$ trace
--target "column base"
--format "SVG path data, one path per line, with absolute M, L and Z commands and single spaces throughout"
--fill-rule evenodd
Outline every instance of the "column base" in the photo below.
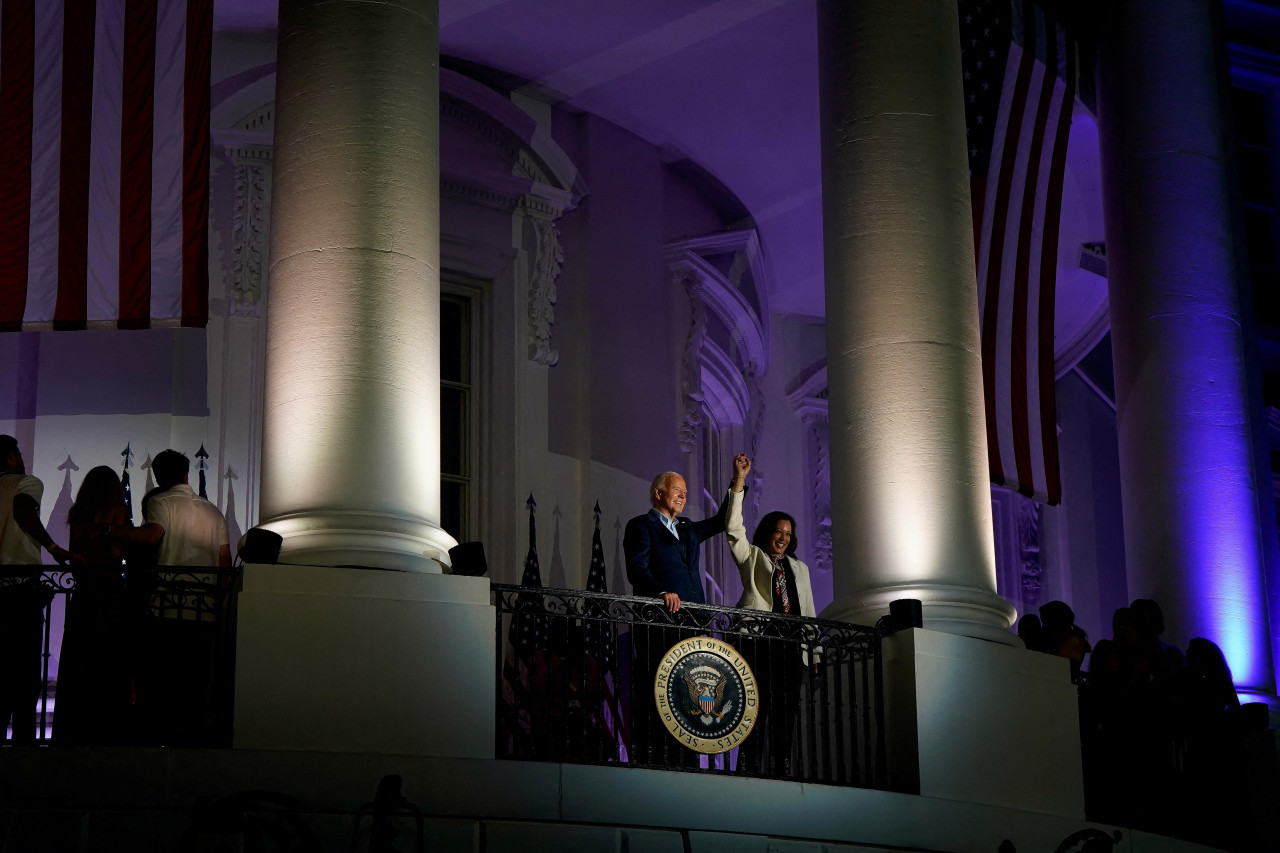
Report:
M 487 578 L 415 574 L 317 566 L 270 566 L 246 565 L 238 601 L 234 733 L 234 748 L 445 756 L 490 759 L 494 757 L 495 705 L 495 612 Z
M 369 567 L 410 572 L 439 574 L 451 566 L 448 550 L 458 543 L 452 536 L 439 527 L 421 519 L 374 512 L 354 511 L 325 511 L 293 514 L 273 518 L 259 525 L 283 536 L 280 562 L 303 565 Z
M 985 640 L 1015 646 L 1022 645 L 1017 637 L 1008 631 L 1013 624 L 1017 614 L 1014 607 L 998 595 L 985 590 L 958 585 L 914 583 L 891 586 L 881 586 L 857 592 L 852 596 L 839 597 L 819 615 L 823 618 L 870 626 L 889 612 L 889 602 L 899 599 L 919 599 L 922 604 L 924 629 Z

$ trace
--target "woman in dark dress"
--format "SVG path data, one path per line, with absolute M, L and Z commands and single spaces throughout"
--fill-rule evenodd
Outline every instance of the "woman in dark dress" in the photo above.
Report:
M 130 520 L 121 482 L 113 469 L 101 465 L 92 469 L 84 478 L 68 516 L 72 550 L 84 556 L 85 564 L 73 571 L 76 585 L 68 603 L 57 685 L 54 738 L 63 744 L 108 744 L 128 740 L 133 692 L 131 668 L 131 609 L 125 591 L 123 569 L 128 549 L 156 544 L 164 534 L 160 525 L 150 524 L 135 528 Z

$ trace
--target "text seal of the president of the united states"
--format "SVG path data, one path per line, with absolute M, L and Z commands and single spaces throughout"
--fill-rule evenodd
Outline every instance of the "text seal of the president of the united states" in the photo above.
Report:
M 740 744 L 754 729 L 759 703 L 758 689 L 754 675 L 746 661 L 733 646 L 712 637 L 701 636 L 688 638 L 671 647 L 660 661 L 655 678 L 654 695 L 656 706 L 666 728 L 680 743 L 700 753 L 711 754 L 723 753 Z

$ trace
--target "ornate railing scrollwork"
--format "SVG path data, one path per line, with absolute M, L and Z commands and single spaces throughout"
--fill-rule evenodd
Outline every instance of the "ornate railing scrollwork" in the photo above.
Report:
M 686 603 L 673 613 L 658 599 L 494 584 L 491 589 L 497 612 L 497 753 L 499 757 L 595 764 L 612 764 L 750 775 L 867 787 L 883 787 L 885 776 L 880 632 L 874 627 L 743 609 Z M 703 757 L 678 747 L 674 739 L 651 737 L 655 658 L 688 639 L 707 636 L 734 647 L 750 663 L 760 686 L 760 709 L 775 715 L 754 737 L 751 759 L 738 749 Z
M 207 747 L 230 746 L 234 643 L 234 617 L 240 570 L 216 568 L 150 568 L 80 565 L 73 568 L 34 566 L 0 566 L 0 618 L 6 662 L 17 670 L 39 675 L 40 687 L 27 706 L 13 708 L 13 742 L 83 745 L 182 746 Z M 133 697 L 127 707 L 119 705 L 121 696 Z

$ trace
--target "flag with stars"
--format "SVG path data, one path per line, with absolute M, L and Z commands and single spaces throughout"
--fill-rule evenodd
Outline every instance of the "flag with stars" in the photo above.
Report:
M 594 683 L 600 695 L 600 721 L 609 744 L 599 744 L 607 749 L 609 757 L 616 758 L 619 746 L 628 742 L 617 697 L 617 626 L 615 622 L 590 620 L 586 625 L 586 650 L 594 664 Z M 607 567 L 601 539 L 600 520 L 601 510 L 598 501 L 593 509 L 594 527 L 586 592 L 607 594 Z
M 615 626 L 613 622 L 596 622 L 591 627 L 592 634 L 588 638 L 588 653 L 594 657 L 601 673 L 611 672 L 616 658 L 616 639 L 613 633 Z M 594 511 L 594 530 L 592 540 L 590 563 L 586 591 L 593 593 L 607 593 L 607 569 L 601 540 L 600 523 L 600 509 L 597 501 Z
M 506 707 L 504 717 L 510 743 L 509 748 L 512 755 L 526 754 L 530 747 L 529 739 L 532 735 L 532 699 L 531 684 L 535 682 L 538 653 L 546 648 L 549 632 L 547 618 L 539 613 L 527 613 L 519 606 L 511 618 L 503 664 L 504 698 Z M 520 586 L 530 589 L 542 588 L 536 542 L 535 501 L 531 493 L 527 501 L 529 516 L 528 531 L 529 545 Z
M 129 470 L 133 462 L 134 455 L 131 449 L 131 444 L 127 444 L 121 455 L 123 459 L 121 481 L 124 501 L 127 511 L 130 524 L 134 522 L 134 517 L 132 503 L 131 484 Z
M 1057 445 L 1053 339 L 1059 225 L 1069 129 L 1076 96 L 1076 43 L 1058 21 L 1031 0 L 961 0 L 959 5 L 963 79 L 976 253 L 988 453 L 992 481 L 1053 505 L 1061 500 L 1061 485 Z

